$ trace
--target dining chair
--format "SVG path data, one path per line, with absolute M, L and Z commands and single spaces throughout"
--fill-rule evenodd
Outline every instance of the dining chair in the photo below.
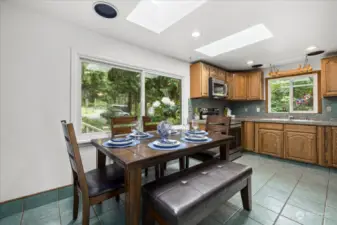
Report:
M 228 135 L 229 133 L 230 126 L 231 122 L 231 117 L 214 115 L 211 115 L 207 117 L 206 122 L 206 131 L 210 134 L 219 134 Z M 188 169 L 189 165 L 189 158 L 193 158 L 203 162 L 220 156 L 220 151 L 219 146 L 215 148 L 209 149 L 202 152 L 191 155 L 186 158 L 186 166 Z
M 112 117 L 111 120 L 111 130 L 112 136 L 122 134 L 128 134 L 132 132 L 132 127 L 136 125 L 138 122 L 138 120 L 136 116 L 124 116 L 122 117 Z M 156 179 L 160 177 L 160 170 L 159 166 L 155 168 L 156 175 Z M 146 168 L 145 171 L 145 176 L 148 176 L 148 168 Z M 150 130 L 145 130 L 145 126 L 143 126 L 145 132 Z
M 143 116 L 142 119 L 144 132 L 151 131 L 156 131 L 158 123 L 153 122 L 151 118 L 147 116 Z M 155 173 L 156 179 L 165 175 L 165 171 L 167 167 L 167 163 L 163 163 L 158 166 L 155 167 Z M 179 158 L 179 166 L 180 170 L 181 170 L 185 168 L 185 158 Z
M 147 116 L 143 116 L 142 118 L 143 128 L 144 132 L 153 131 L 157 131 L 157 127 L 158 123 L 153 122 L 151 118 Z M 166 163 L 163 163 L 163 164 L 155 166 L 155 175 L 156 179 L 164 175 L 164 171 L 166 168 Z M 148 174 L 148 170 L 146 167 L 145 172 L 146 177 Z
M 121 117 L 112 117 L 111 120 L 111 131 L 112 135 L 127 134 L 131 133 L 132 131 L 132 127 L 136 125 L 138 122 L 138 120 L 136 116 L 123 116 Z
M 68 123 L 64 120 L 61 121 L 71 167 L 73 176 L 73 190 L 74 194 L 73 211 L 73 220 L 76 220 L 78 216 L 79 200 L 79 194 L 82 193 L 82 225 L 89 225 L 90 211 L 90 206 L 101 203 L 105 200 L 115 197 L 118 203 L 120 199 L 119 195 L 124 193 L 124 169 L 115 164 L 110 164 L 103 168 L 91 170 L 87 172 L 84 172 L 83 166 L 75 133 L 72 123 Z

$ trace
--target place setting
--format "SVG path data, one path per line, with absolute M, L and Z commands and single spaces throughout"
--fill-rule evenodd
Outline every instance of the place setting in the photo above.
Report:
M 157 131 L 157 132 L 160 136 L 160 139 L 154 141 L 148 144 L 149 147 L 154 150 L 177 150 L 182 149 L 186 147 L 186 144 L 177 140 L 167 138 L 171 135 L 175 135 L 179 134 L 179 131 L 173 130 L 171 124 L 166 121 L 162 121 L 162 122 L 158 124 Z M 172 131 L 175 131 L 173 134 Z
M 192 128 L 191 130 L 187 130 L 184 134 L 184 137 L 181 138 L 182 141 L 187 142 L 193 143 L 208 142 L 212 141 L 212 139 L 207 136 L 208 134 L 209 133 L 204 130 L 200 130 L 198 125 L 195 120 L 194 122 L 192 119 Z
M 134 127 L 131 131 L 133 132 L 129 133 L 126 137 L 114 137 L 107 141 L 103 143 L 103 146 L 111 148 L 121 148 L 135 146 L 140 143 L 140 140 L 145 139 L 152 138 L 154 135 L 147 132 L 144 132 L 140 131 L 141 127 L 140 128 L 140 123 L 136 123 L 135 125 L 134 123 Z

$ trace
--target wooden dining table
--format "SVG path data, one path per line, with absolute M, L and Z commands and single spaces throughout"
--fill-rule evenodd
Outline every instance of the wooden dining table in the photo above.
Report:
M 103 139 L 95 139 L 91 141 L 92 145 L 97 148 L 97 168 L 101 168 L 105 167 L 106 161 L 106 157 L 108 157 L 125 169 L 125 217 L 126 225 L 138 225 L 140 221 L 141 201 L 142 175 L 142 169 L 161 164 L 178 158 L 182 159 L 186 156 L 194 154 L 215 147 L 220 147 L 220 160 L 229 160 L 229 144 L 235 138 L 232 136 L 217 134 L 209 134 L 208 137 L 212 139 L 210 142 L 204 142 L 194 143 L 186 142 L 186 147 L 179 150 L 153 150 L 147 145 L 160 137 L 153 131 L 154 137 L 146 139 L 140 140 L 140 144 L 131 147 L 119 148 L 112 148 L 104 147 L 103 143 L 108 140 L 107 138 Z M 181 141 L 181 135 L 173 135 L 169 138 Z

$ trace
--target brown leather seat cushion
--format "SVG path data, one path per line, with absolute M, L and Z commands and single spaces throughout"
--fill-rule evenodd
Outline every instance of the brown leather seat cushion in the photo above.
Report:
M 124 186 L 124 169 L 120 167 L 116 164 L 112 164 L 107 166 L 103 169 L 95 169 L 90 171 L 85 174 L 87 182 L 88 187 L 89 197 L 92 197 L 100 195 L 104 193 L 118 189 Z
M 218 147 L 210 149 L 209 149 L 205 151 L 194 154 L 191 157 L 193 158 L 203 162 L 209 160 L 216 158 L 219 158 L 220 156 L 220 148 Z
M 147 184 L 143 188 L 143 201 L 150 201 L 154 209 L 158 213 L 165 219 L 168 224 L 196 224 L 206 217 L 220 205 L 231 197 L 245 186 L 247 178 L 252 174 L 252 169 L 244 165 L 217 160 L 201 164 L 195 167 L 192 167 L 179 173 L 168 176 Z

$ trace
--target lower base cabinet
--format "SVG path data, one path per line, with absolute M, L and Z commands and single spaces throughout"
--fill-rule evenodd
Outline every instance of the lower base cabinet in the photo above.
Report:
M 289 131 L 285 131 L 285 158 L 310 163 L 318 163 L 317 160 L 316 134 L 306 133 L 293 132 Z
M 331 130 L 331 140 L 329 141 L 330 143 L 328 145 L 330 144 L 329 148 L 331 152 L 332 158 L 332 165 L 330 166 L 337 167 L 337 127 L 333 127 Z
M 258 147 L 259 145 L 258 152 L 261 153 L 266 154 L 274 156 L 283 158 L 284 157 L 283 152 L 283 131 L 273 130 L 263 129 L 259 129 L 258 134 Z

